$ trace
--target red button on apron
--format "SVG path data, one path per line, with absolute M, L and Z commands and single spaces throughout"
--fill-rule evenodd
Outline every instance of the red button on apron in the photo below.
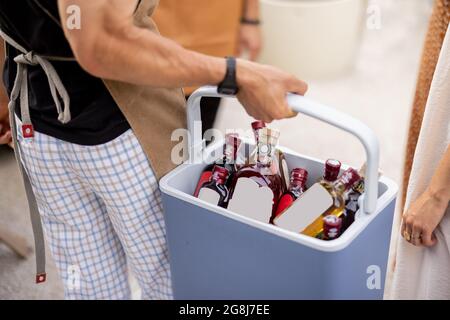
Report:
M 23 125 L 22 126 L 22 133 L 24 138 L 30 138 L 34 137 L 34 132 L 33 125 L 31 124 L 25 124 Z
M 42 274 L 37 274 L 36 277 L 36 283 L 42 283 L 46 281 L 46 273 L 40 273 Z

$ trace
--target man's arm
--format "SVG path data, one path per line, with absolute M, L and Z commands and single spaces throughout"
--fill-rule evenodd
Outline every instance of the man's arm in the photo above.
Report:
M 226 68 L 224 59 L 208 56 L 185 49 L 172 41 L 143 28 L 133 25 L 133 12 L 137 2 L 118 0 L 58 0 L 60 15 L 66 36 L 80 65 L 88 72 L 98 77 L 157 87 L 175 87 L 215 85 L 222 81 Z M 286 92 L 306 93 L 307 87 L 305 83 L 291 75 L 268 66 L 263 66 L 238 59 L 237 72 L 237 79 L 240 90 L 238 98 L 251 116 L 268 122 L 296 115 L 285 103 Z M 66 7 L 73 4 L 79 5 L 81 13 L 81 29 L 69 30 L 66 25 Z
M 9 99 L 6 92 L 3 82 L 0 86 L 0 145 L 7 144 L 11 144 L 12 139 L 11 135 L 11 131 L 9 123 L 8 105 Z M 5 57 L 5 49 L 3 40 L 0 39 L 0 75 L 2 74 Z

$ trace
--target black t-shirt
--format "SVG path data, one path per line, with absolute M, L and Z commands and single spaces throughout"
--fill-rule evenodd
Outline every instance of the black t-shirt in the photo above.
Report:
M 31 120 L 35 130 L 59 139 L 78 144 L 87 145 L 95 145 L 105 143 L 115 138 L 130 128 L 128 123 L 101 80 L 85 72 L 76 61 L 51 61 L 70 97 L 71 122 L 64 124 L 58 121 L 56 107 L 51 95 L 46 74 L 40 66 L 28 66 L 28 76 L 29 98 Z M 62 57 L 74 57 L 61 27 L 56 0 L 0 0 L 0 26 L 2 30 L 27 50 L 32 50 L 37 54 Z M 3 76 L 4 83 L 9 93 L 12 89 L 17 69 L 16 64 L 13 59 L 21 52 L 6 44 L 6 57 Z

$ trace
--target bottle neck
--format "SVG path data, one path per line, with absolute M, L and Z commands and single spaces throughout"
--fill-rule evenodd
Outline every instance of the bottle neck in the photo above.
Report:
M 305 190 L 304 186 L 303 186 L 299 184 L 293 184 L 291 183 L 289 187 L 289 192 L 291 192 L 297 199 Z
M 224 185 L 226 181 L 227 177 L 228 176 L 220 172 L 215 171 L 212 173 L 211 180 L 212 181 L 213 181 L 218 185 Z
M 273 159 L 275 152 L 275 145 L 259 142 L 257 146 L 257 164 L 260 166 L 264 166 L 266 167 L 271 165 L 273 161 Z
M 351 186 L 347 184 L 342 181 L 338 180 L 334 185 L 334 190 L 335 190 L 337 194 L 342 195 L 348 190 L 349 190 Z
M 223 155 L 223 159 L 224 163 L 233 164 L 235 164 L 237 156 L 237 149 L 233 146 L 229 144 L 227 144 L 224 146 Z

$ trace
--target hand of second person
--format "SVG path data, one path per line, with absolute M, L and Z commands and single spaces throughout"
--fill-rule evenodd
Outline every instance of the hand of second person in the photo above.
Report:
M 271 66 L 259 64 L 244 60 L 238 59 L 237 66 L 237 80 L 239 88 L 239 92 L 237 96 L 249 115 L 257 119 L 269 123 L 274 120 L 293 117 L 297 114 L 287 105 L 286 98 L 286 93 L 296 93 L 302 95 L 306 93 L 308 87 L 304 81 L 298 79 L 294 76 Z
M 243 24 L 240 29 L 239 34 L 237 49 L 237 55 L 239 56 L 243 53 L 247 51 L 248 57 L 251 61 L 255 61 L 258 57 L 262 47 L 262 39 L 260 27 L 256 25 L 249 25 Z
M 407 241 L 416 246 L 433 246 L 437 242 L 434 232 L 441 221 L 448 207 L 448 199 L 446 200 L 441 197 L 437 194 L 428 189 L 413 203 L 412 203 L 408 210 L 403 215 L 401 234 Z

